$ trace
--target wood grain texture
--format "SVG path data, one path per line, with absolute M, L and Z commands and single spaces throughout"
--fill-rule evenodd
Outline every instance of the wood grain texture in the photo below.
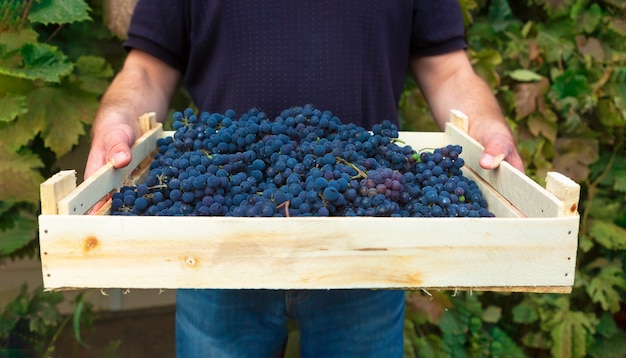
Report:
M 77 221 L 75 216 L 66 215 L 56 216 L 41 216 L 41 248 L 45 288 L 52 289 L 68 287 L 178 288 L 183 287 L 208 288 L 340 288 L 497 287 L 565 287 L 573 284 L 577 243 L 574 217 L 525 219 L 499 218 L 488 219 L 454 218 L 256 218 L 83 216 Z

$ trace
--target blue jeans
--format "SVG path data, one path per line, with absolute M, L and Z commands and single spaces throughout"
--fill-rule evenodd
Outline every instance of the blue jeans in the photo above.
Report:
M 404 291 L 398 290 L 178 290 L 176 314 L 176 349 L 178 358 L 215 357 L 280 357 L 285 347 L 287 336 L 287 321 L 290 317 L 296 321 L 300 336 L 301 357 L 403 357 Z

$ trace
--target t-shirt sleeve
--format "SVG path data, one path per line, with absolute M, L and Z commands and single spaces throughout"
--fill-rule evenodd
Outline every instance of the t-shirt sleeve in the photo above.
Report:
M 134 10 L 128 32 L 128 37 L 122 45 L 128 51 L 132 49 L 139 49 L 157 58 L 182 72 L 186 70 L 188 47 L 187 25 L 185 10 L 185 1 L 151 0 L 139 0 Z
M 411 55 L 418 56 L 429 56 L 442 54 L 466 48 L 464 25 L 462 12 L 457 0 L 416 0 L 414 4 L 413 25 L 413 31 L 411 41 Z

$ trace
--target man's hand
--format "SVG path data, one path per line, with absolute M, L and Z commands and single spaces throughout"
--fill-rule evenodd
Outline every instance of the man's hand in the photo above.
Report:
M 524 171 L 523 163 L 516 148 L 514 137 L 509 126 L 506 122 L 496 99 L 488 85 L 475 73 L 464 51 L 460 51 L 434 56 L 417 57 L 411 60 L 411 69 L 421 89 L 440 128 L 449 120 L 451 109 L 458 109 L 469 117 L 469 134 L 483 145 L 485 149 L 479 163 L 483 168 L 490 169 L 497 168 L 503 159 L 521 171 Z
M 137 50 L 131 50 L 125 62 L 123 68 L 113 81 L 103 97 L 97 114 L 92 127 L 92 143 L 85 170 L 86 179 L 111 159 L 115 168 L 121 168 L 129 164 L 131 160 L 131 153 L 130 148 L 141 133 L 138 122 L 138 117 L 147 112 L 155 112 L 158 120 L 162 122 L 165 118 L 169 106 L 169 102 L 175 90 L 181 77 L 181 73 L 174 68 L 144 52 Z
M 131 159 L 131 152 L 130 148 L 134 142 L 137 136 L 138 127 L 120 122 L 121 123 L 99 128 L 99 133 L 94 133 L 93 139 L 85 170 L 85 178 L 90 176 L 101 167 L 111 160 L 116 168 L 124 167 L 130 163 Z

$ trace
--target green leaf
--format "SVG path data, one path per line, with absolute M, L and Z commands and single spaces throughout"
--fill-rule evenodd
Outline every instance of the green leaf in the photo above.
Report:
M 549 142 L 554 143 L 557 138 L 557 118 L 555 114 L 551 111 L 544 111 L 544 113 L 534 113 L 529 116 L 528 121 L 528 128 L 533 135 L 537 136 L 541 135 L 546 138 Z
M 554 79 L 552 87 L 558 98 L 562 99 L 568 97 L 582 98 L 591 94 L 592 90 L 587 78 L 584 74 L 580 73 L 575 70 L 570 70 L 568 69 L 561 75 Z
M 618 35 L 623 36 L 621 37 L 626 37 L 626 20 L 625 20 L 621 18 L 613 17 L 609 17 L 608 20 L 608 28 L 610 29 Z
M 601 42 L 597 38 L 591 37 L 587 37 L 580 35 L 576 36 L 576 40 L 577 48 L 580 54 L 584 56 L 588 56 L 599 62 L 603 62 L 606 56 Z
M 559 322 L 554 325 L 550 332 L 553 343 L 551 351 L 553 357 L 565 357 L 582 358 L 586 356 L 586 341 L 587 335 L 593 333 L 596 319 L 592 314 L 585 314 L 584 312 L 566 311 Z
M 20 31 L 8 31 L 0 32 L 0 45 L 5 45 L 5 52 L 9 52 L 21 49 L 23 45 L 29 43 L 33 43 L 37 42 L 38 36 L 37 32 L 29 28 L 27 28 Z
M 603 17 L 603 12 L 599 5 L 594 3 L 579 14 L 571 14 L 572 19 L 583 32 L 588 33 L 592 33 L 600 23 Z
M 445 343 L 441 339 L 441 338 L 435 335 L 430 335 L 423 337 L 418 337 L 416 341 L 416 349 L 419 353 L 419 357 L 424 358 L 432 358 L 445 357 L 450 356 L 448 352 L 445 348 Z
M 544 4 L 544 8 L 549 15 L 553 18 L 563 16 L 568 14 L 571 6 L 574 2 L 574 0 L 541 0 Z
M 502 315 L 502 308 L 494 305 L 490 305 L 490 306 L 486 308 L 483 312 L 481 316 L 481 318 L 484 322 L 491 323 L 496 323 L 501 319 Z
M 81 336 L 81 316 L 83 312 L 85 304 L 81 295 L 81 298 L 77 300 L 76 306 L 73 313 L 72 321 L 75 340 L 79 343 L 84 345 Z
M 497 355 L 493 354 L 493 357 L 502 357 L 506 356 L 508 358 L 527 358 L 523 351 L 509 335 L 502 329 L 496 326 L 492 328 L 491 336 L 493 337 L 493 341 L 499 343 L 502 349 L 503 354 Z M 492 353 L 496 353 L 493 350 L 493 343 L 492 346 Z
M 513 317 L 513 322 L 523 324 L 528 324 L 536 321 L 539 317 L 536 308 L 532 305 L 526 302 L 523 302 L 513 307 L 512 311 Z
M 623 228 L 611 222 L 600 220 L 590 220 L 589 231 L 589 235 L 597 242 L 604 247 L 610 250 L 626 250 L 626 229 Z
M 38 227 L 36 218 L 33 217 L 24 211 L 22 214 L 15 219 L 13 228 L 2 231 L 0 229 L 0 256 L 7 256 L 28 244 L 32 240 L 36 238 L 37 229 Z
M 90 124 L 94 117 L 98 106 L 97 98 L 93 94 L 85 92 L 70 86 L 61 87 L 44 87 L 31 93 L 27 98 L 27 106 L 30 110 L 20 118 L 25 124 L 30 122 L 44 125 L 41 131 L 44 143 L 50 149 L 59 157 L 69 152 L 78 142 L 80 137 L 85 134 L 84 124 Z
M 590 170 L 590 166 L 599 158 L 599 145 L 596 139 L 576 138 L 558 138 L 555 143 L 555 149 L 556 153 L 553 161 L 554 169 L 563 174 L 578 182 L 585 180 L 589 176 Z
M 523 69 L 518 69 L 511 71 L 509 74 L 510 77 L 517 81 L 524 82 L 530 82 L 539 81 L 544 77 L 531 70 Z
M 37 43 L 28 43 L 23 45 L 20 52 L 21 56 L 21 63 L 16 63 L 13 58 L 6 60 L 0 61 L 0 74 L 31 80 L 41 80 L 49 82 L 59 83 L 63 77 L 71 73 L 73 66 L 67 57 L 60 51 L 56 47 L 45 44 Z
M 91 10 L 85 0 L 42 0 L 34 5 L 30 11 L 28 17 L 31 22 L 36 23 L 41 23 L 45 25 L 50 24 L 65 24 L 82 21 L 91 20 L 89 13 Z
M 24 316 L 28 311 L 29 301 L 26 284 L 23 284 L 20 288 L 19 292 L 15 299 L 14 299 L 6 305 L 0 315 L 0 341 L 6 341 L 10 337 L 11 333 L 22 316 Z
M 81 56 L 76 62 L 76 66 L 78 73 L 80 84 L 80 88 L 85 91 L 100 94 L 106 90 L 110 83 L 110 78 L 114 76 L 114 71 L 108 62 L 104 58 L 95 56 Z
M 614 184 L 613 188 L 614 190 L 626 193 L 626 171 L 617 171 L 616 169 L 615 173 L 616 175 Z
M 473 66 L 477 74 L 485 80 L 491 87 L 495 87 L 500 84 L 500 77 L 498 73 L 495 69 L 496 66 L 502 62 L 502 58 L 499 52 L 489 49 L 485 50 L 482 50 L 478 52 L 474 52 L 470 51 L 470 54 Z
M 495 0 L 491 2 L 489 8 L 488 19 L 490 23 L 496 31 L 501 31 L 505 30 L 508 25 L 515 20 L 515 18 L 509 5 L 508 1 L 504 0 Z
M 25 97 L 21 96 L 17 96 L 11 97 L 12 96 L 4 97 L 0 96 L 0 122 L 9 122 L 15 120 L 16 117 L 27 112 L 28 110 L 25 104 Z
M 570 38 L 558 33 L 558 28 L 555 30 L 544 30 L 539 32 L 537 36 L 537 42 L 541 50 L 547 61 L 555 64 L 570 58 L 575 48 Z
M 43 164 L 37 155 L 25 152 L 19 154 L 9 150 L 3 142 L 0 142 L 0 172 L 0 201 L 12 203 L 23 201 L 39 206 L 39 186 L 43 179 L 38 169 L 43 167 Z
M 589 280 L 585 288 L 592 301 L 600 304 L 603 310 L 615 313 L 619 311 L 623 293 L 626 289 L 626 279 L 622 270 L 620 261 L 609 261 L 603 258 L 599 258 L 585 268 L 596 272 Z

